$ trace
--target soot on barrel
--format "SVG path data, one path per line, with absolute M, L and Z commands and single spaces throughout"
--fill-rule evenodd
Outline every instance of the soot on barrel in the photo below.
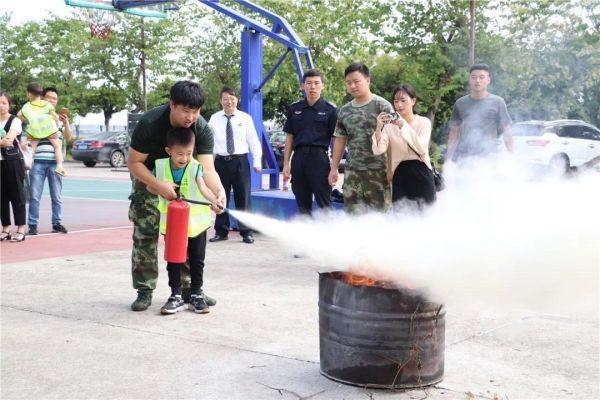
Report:
M 408 388 L 430 385 L 442 381 L 444 368 L 445 311 L 442 304 L 429 301 L 421 291 L 396 286 L 390 283 L 376 281 L 369 278 L 338 271 L 320 274 L 319 281 L 320 368 L 321 373 L 331 379 L 353 385 L 384 388 Z

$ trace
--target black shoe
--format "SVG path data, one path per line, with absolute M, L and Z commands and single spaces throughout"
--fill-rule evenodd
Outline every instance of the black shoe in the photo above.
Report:
M 65 234 L 69 232 L 67 230 L 62 224 L 58 223 L 59 224 L 54 224 L 52 227 L 52 232 L 55 233 L 61 233 Z
M 244 243 L 250 244 L 254 243 L 254 239 L 252 235 L 246 235 L 248 236 L 244 236 L 242 240 L 243 240 Z
M 184 309 L 185 308 L 185 304 L 181 296 L 170 296 L 164 306 L 160 309 L 161 314 L 165 315 L 177 313 L 179 311 Z
M 142 291 L 138 291 L 138 294 L 136 300 L 132 303 L 131 307 L 133 311 L 144 311 L 151 305 L 152 301 L 152 291 L 150 290 L 146 290 Z
M 221 236 L 217 234 L 215 236 L 209 239 L 209 242 L 215 242 L 228 240 L 228 237 L 226 236 Z
M 182 298 L 185 303 L 190 303 L 191 295 L 191 288 L 182 288 Z M 205 294 L 204 293 L 204 298 L 206 302 L 206 304 L 210 307 L 215 306 L 217 302 L 216 299 L 213 298 Z
M 37 225 L 29 225 L 28 234 L 29 235 L 38 235 Z
M 209 311 L 209 307 L 207 303 L 206 304 L 205 296 L 202 294 L 192 294 L 188 308 L 196 313 L 208 313 Z

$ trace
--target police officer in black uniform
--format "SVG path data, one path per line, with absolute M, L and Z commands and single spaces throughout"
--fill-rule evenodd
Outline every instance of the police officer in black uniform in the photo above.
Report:
M 312 215 L 312 207 L 313 195 L 319 208 L 331 208 L 331 188 L 328 182 L 328 177 L 330 170 L 330 163 L 328 151 L 337 121 L 337 108 L 321 97 L 324 86 L 322 73 L 316 69 L 309 69 L 303 76 L 302 88 L 305 93 L 305 98 L 291 105 L 287 117 L 283 130 L 286 134 L 283 168 L 284 179 L 291 177 L 292 188 L 300 214 Z

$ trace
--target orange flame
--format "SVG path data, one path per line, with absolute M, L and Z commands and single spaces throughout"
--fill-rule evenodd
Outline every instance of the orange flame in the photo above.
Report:
M 388 288 L 400 287 L 408 289 L 416 289 L 417 285 L 410 279 L 406 276 L 399 276 L 385 278 L 382 276 L 377 279 L 364 274 L 365 268 L 352 267 L 349 272 L 341 272 L 338 279 L 347 284 L 355 286 L 366 286 Z
M 341 277 L 341 281 L 348 284 L 355 286 L 384 286 L 385 283 L 372 278 L 357 274 L 349 273 L 343 273 Z

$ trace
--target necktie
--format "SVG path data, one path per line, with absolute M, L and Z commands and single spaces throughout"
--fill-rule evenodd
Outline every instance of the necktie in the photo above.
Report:
M 227 119 L 226 130 L 226 142 L 227 150 L 228 154 L 234 154 L 235 150 L 233 134 L 233 131 L 231 123 L 231 119 L 234 115 L 224 115 Z

